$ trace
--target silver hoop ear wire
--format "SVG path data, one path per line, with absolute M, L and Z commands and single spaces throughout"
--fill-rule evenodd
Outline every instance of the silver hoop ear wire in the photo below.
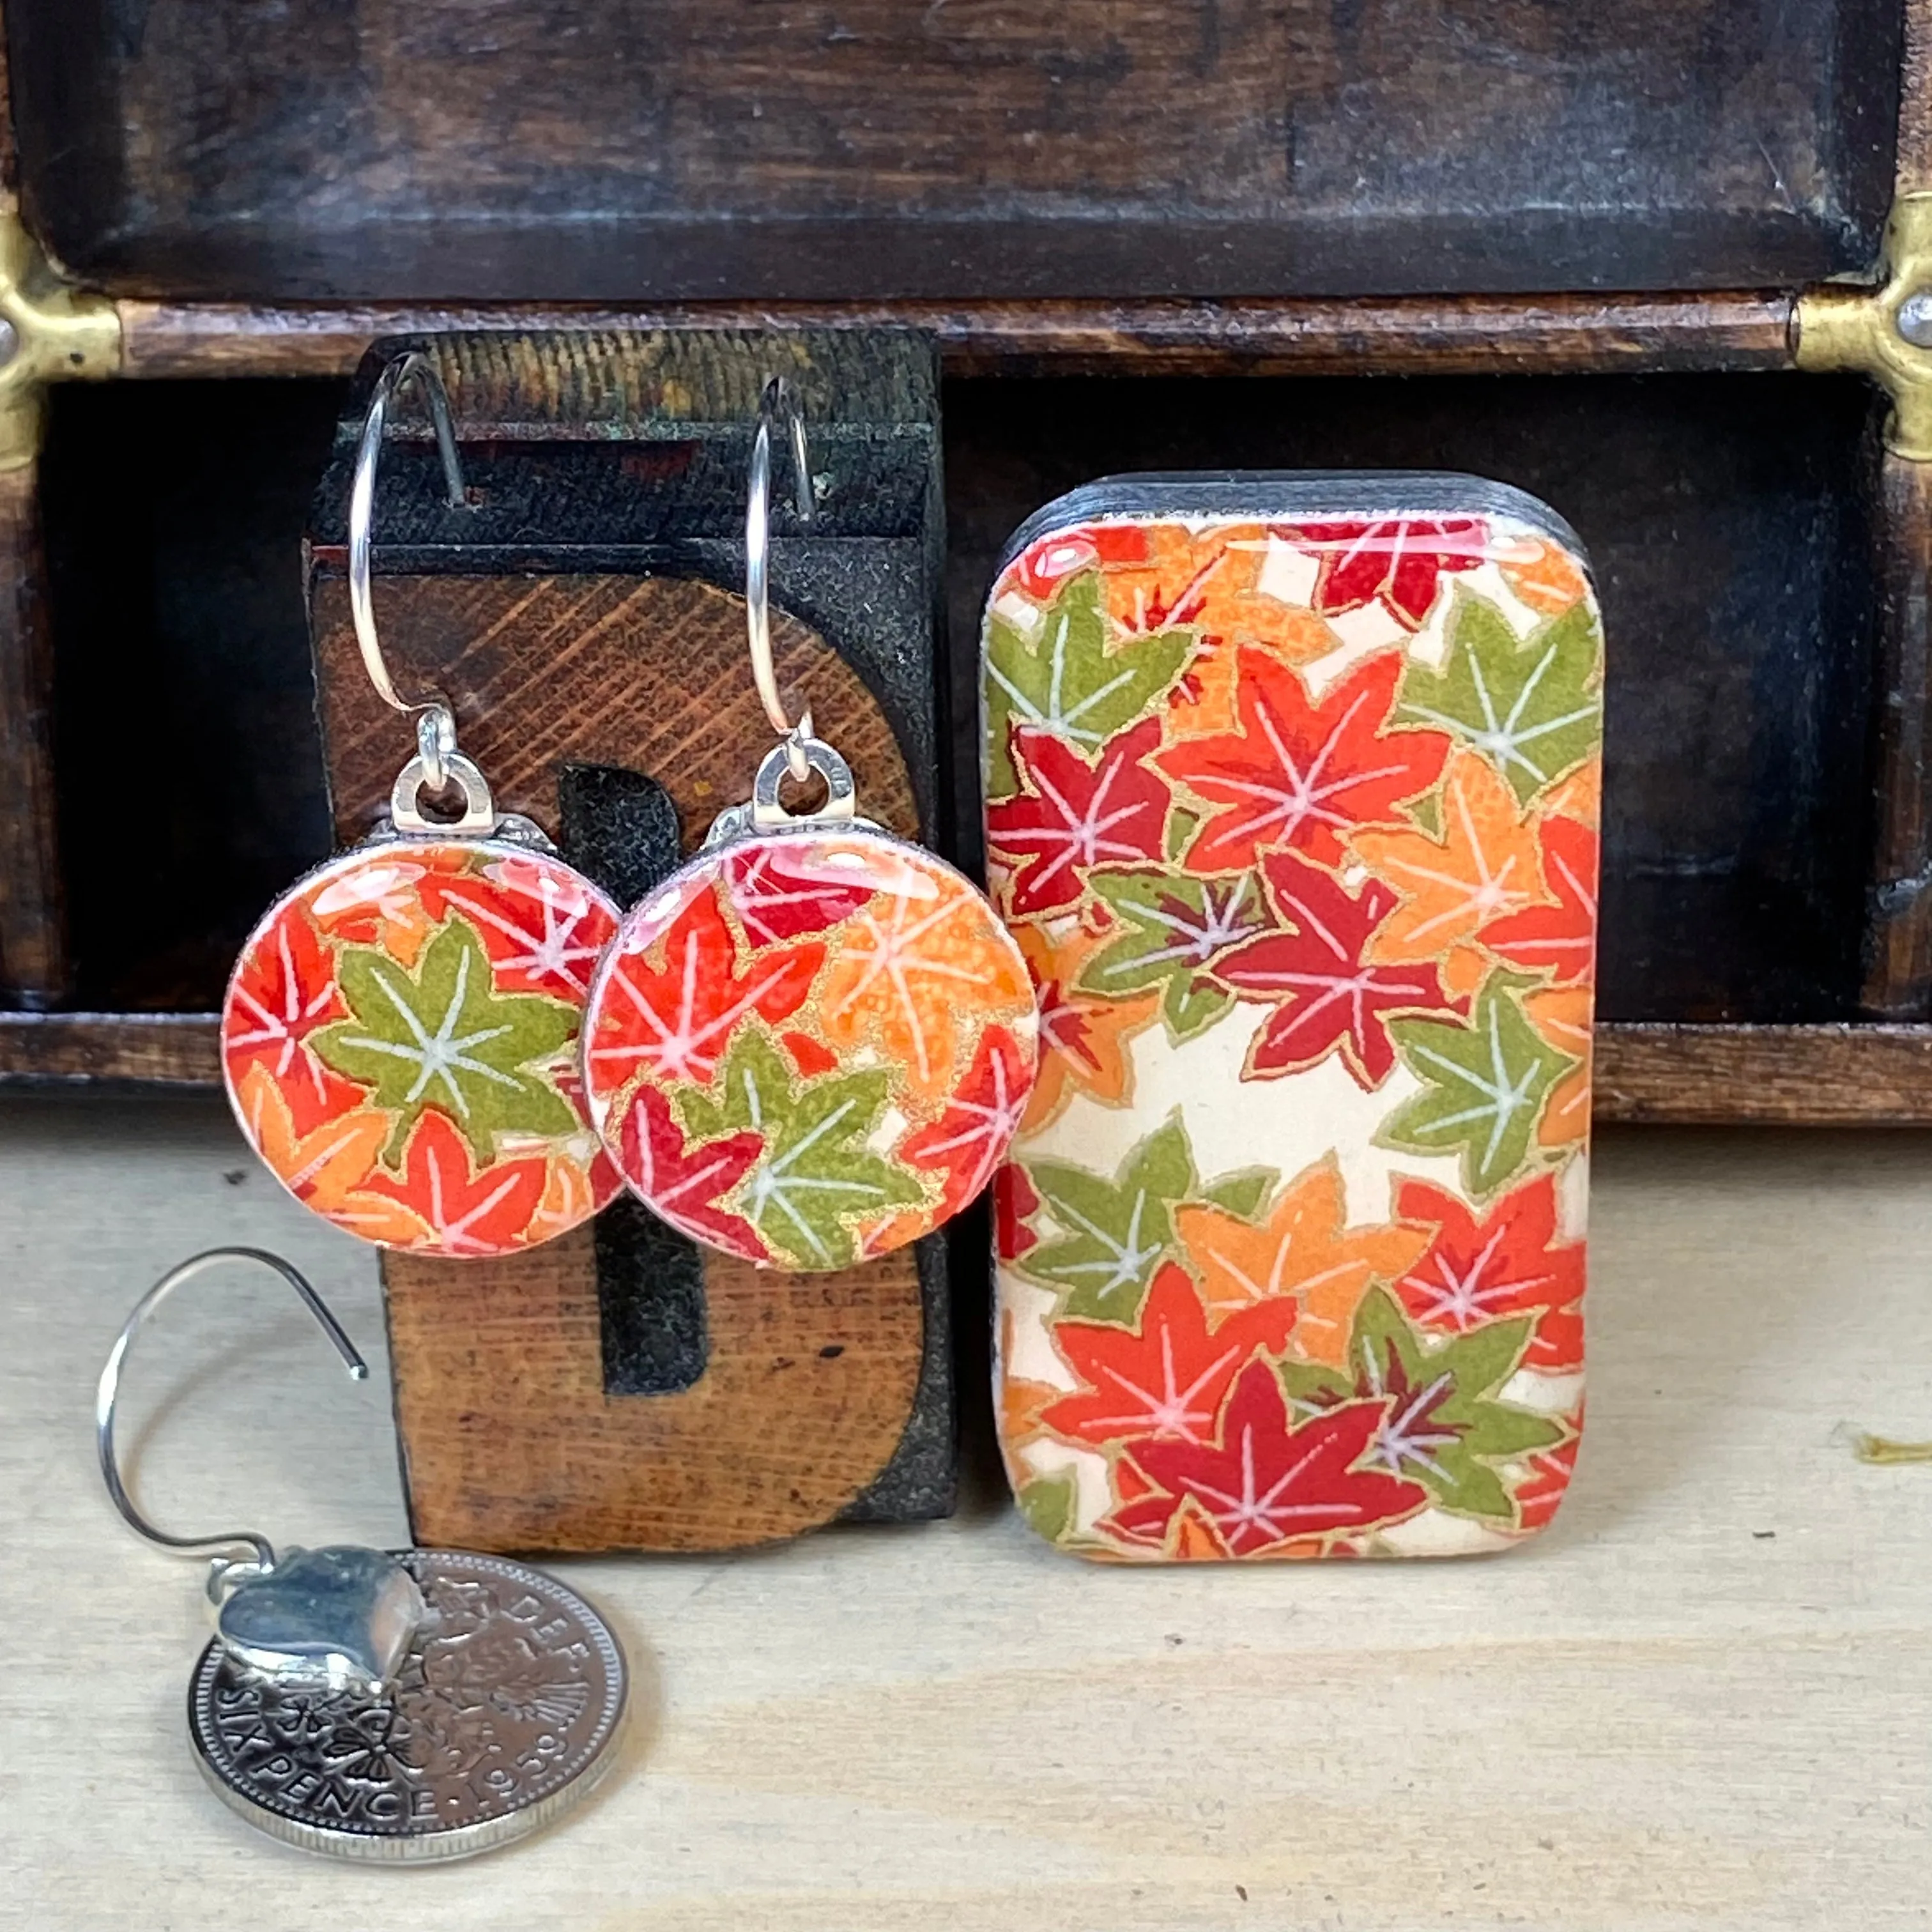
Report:
M 98 1448 L 103 1477 L 110 1499 L 126 1522 L 142 1538 L 165 1549 L 211 1555 L 242 1545 L 249 1547 L 262 1569 L 272 1569 L 276 1558 L 268 1540 L 255 1532 L 240 1531 L 200 1537 L 181 1537 L 160 1532 L 144 1518 L 130 1497 L 121 1478 L 116 1455 L 113 1432 L 120 1377 L 131 1343 L 136 1334 L 173 1290 L 215 1266 L 230 1262 L 254 1262 L 276 1272 L 291 1286 L 315 1318 L 356 1379 L 367 1378 L 367 1365 L 333 1314 L 307 1280 L 293 1266 L 274 1253 L 243 1246 L 207 1250 L 179 1264 L 154 1285 L 134 1306 L 110 1352 L 98 1384 L 95 1414 Z
M 809 524 L 814 512 L 806 436 L 802 419 L 784 378 L 773 376 L 764 383 L 752 449 L 746 527 L 747 634 L 756 687 L 769 722 L 786 743 L 788 768 L 795 782 L 804 782 L 812 770 L 803 745 L 814 734 L 808 707 L 795 724 L 788 717 L 778 692 L 770 638 L 768 581 L 771 487 L 771 445 L 774 423 L 782 416 L 788 431 L 794 488 L 794 507 L 800 521 Z
M 440 693 L 406 699 L 396 690 L 380 649 L 374 614 L 371 574 L 374 485 L 389 410 L 404 388 L 413 382 L 424 392 L 443 471 L 448 505 L 454 510 L 468 507 L 464 478 L 458 456 L 446 388 L 434 364 L 420 351 L 410 351 L 387 364 L 376 383 L 358 446 L 350 503 L 348 548 L 349 590 L 352 622 L 364 668 L 379 694 L 394 710 L 417 718 L 418 746 L 428 790 L 440 793 L 449 779 L 446 759 L 456 744 L 453 712 Z

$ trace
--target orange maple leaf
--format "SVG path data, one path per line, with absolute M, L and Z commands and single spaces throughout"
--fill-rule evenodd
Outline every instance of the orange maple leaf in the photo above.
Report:
M 258 1063 L 245 1071 L 239 1088 L 242 1116 L 260 1155 L 290 1190 L 312 1210 L 368 1240 L 405 1245 L 422 1238 L 424 1224 L 402 1204 L 359 1191 L 376 1170 L 379 1156 L 394 1125 L 391 1115 L 380 1109 L 361 1108 L 326 1120 L 305 1136 L 297 1136 L 291 1111 L 267 1067 Z
M 1311 610 L 1258 589 L 1272 541 L 1264 524 L 1220 524 L 1197 532 L 1176 522 L 1148 526 L 1141 556 L 1101 560 L 1102 589 L 1108 616 L 1117 632 L 1130 638 L 1184 626 L 1209 638 L 1263 646 L 1285 662 L 1299 663 L 1323 655 L 1340 641 L 1329 626 Z
M 1035 1083 L 1022 1123 L 1022 1132 L 1035 1132 L 1054 1118 L 1076 1092 L 1084 1092 L 1106 1105 L 1125 1106 L 1131 1098 L 1132 1064 L 1126 1048 L 1128 1040 L 1154 1022 L 1161 1005 L 1160 990 L 1128 1000 L 1108 1000 L 1074 990 L 1078 976 L 1110 936 L 1073 928 L 1058 937 L 1042 928 L 1021 926 L 1015 932 L 1035 985 L 1040 1016 L 1039 1054 Z
M 1026 970 L 989 906 L 964 881 L 909 864 L 902 891 L 887 886 L 839 928 L 820 998 L 823 1034 L 831 1046 L 854 1051 L 869 1044 L 903 1072 L 907 1097 L 922 1115 L 943 1106 L 958 1082 L 961 1046 L 970 1050 L 984 1023 L 1010 1022 L 1033 1007 L 1034 995 Z
M 1439 796 L 1440 838 L 1416 830 L 1357 829 L 1350 836 L 1353 850 L 1372 871 L 1402 893 L 1402 902 L 1382 922 L 1368 950 L 1371 961 L 1391 963 L 1446 958 L 1489 922 L 1534 904 L 1555 904 L 1541 878 L 1539 850 L 1533 825 L 1522 818 L 1514 789 L 1480 754 L 1460 746 L 1450 754 Z
M 1543 816 L 1571 818 L 1594 830 L 1599 826 L 1602 780 L 1601 758 L 1593 757 L 1558 782 L 1543 796 Z
M 1504 546 L 1497 558 L 1498 570 L 1516 596 L 1532 609 L 1550 616 L 1570 608 L 1586 594 L 1588 584 L 1582 571 L 1567 550 L 1544 538 L 1526 538 Z
M 454 877 L 466 872 L 467 857 L 459 851 L 452 859 L 445 850 L 431 849 L 420 852 L 379 852 L 320 882 L 308 898 L 310 910 L 320 929 L 332 938 L 378 946 L 410 970 L 437 924 L 424 907 L 419 888 L 433 868 Z
M 1391 1223 L 1348 1228 L 1340 1163 L 1331 1153 L 1288 1182 L 1259 1221 L 1248 1222 L 1217 1206 L 1189 1204 L 1173 1210 L 1175 1232 L 1197 1276 L 1213 1325 L 1257 1304 L 1292 1296 L 1300 1306 L 1290 1346 L 1309 1360 L 1343 1367 L 1355 1310 L 1373 1281 L 1397 1278 L 1412 1266 L 1430 1244 L 1427 1232 Z
M 1538 1140 L 1544 1147 L 1558 1147 L 1586 1138 L 1590 1124 L 1592 990 L 1587 983 L 1538 988 L 1528 993 L 1522 1000 L 1526 1012 L 1542 1036 L 1558 1051 L 1576 1058 L 1580 1063 L 1551 1089 L 1538 1126 Z

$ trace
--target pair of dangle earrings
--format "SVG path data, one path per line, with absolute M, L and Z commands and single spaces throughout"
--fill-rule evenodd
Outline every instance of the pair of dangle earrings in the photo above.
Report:
M 372 1244 L 455 1259 L 514 1254 L 578 1226 L 628 1185 L 662 1218 L 699 1241 L 755 1264 L 814 1271 L 849 1266 L 914 1240 L 964 1208 L 991 1180 L 1031 1089 L 1038 1014 L 1024 959 L 982 895 L 950 865 L 861 817 L 845 761 L 784 706 L 770 649 L 768 589 L 772 440 L 787 428 L 800 520 L 814 512 L 804 427 L 779 380 L 766 384 L 753 442 L 746 526 L 747 632 L 757 688 L 779 740 L 758 764 L 749 801 L 720 815 L 700 850 L 626 916 L 527 819 L 497 812 L 484 774 L 460 752 L 448 700 L 403 696 L 390 679 L 374 622 L 371 560 L 374 482 L 388 414 L 408 383 L 424 390 L 452 507 L 466 501 L 447 399 L 433 364 L 417 352 L 391 363 L 376 382 L 358 448 L 350 501 L 348 569 L 352 618 L 364 666 L 381 697 L 416 723 L 417 742 L 369 838 L 308 874 L 273 905 L 242 948 L 222 1014 L 224 1072 L 238 1118 L 257 1154 L 304 1205 Z M 824 788 L 816 808 L 795 814 L 781 798 L 786 779 Z

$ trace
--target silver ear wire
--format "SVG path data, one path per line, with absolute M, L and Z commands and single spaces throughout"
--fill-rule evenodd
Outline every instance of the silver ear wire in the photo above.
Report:
M 398 780 L 392 815 L 399 830 L 422 833 L 488 830 L 496 822 L 488 787 L 475 765 L 457 751 L 454 710 L 440 692 L 405 698 L 394 683 L 380 646 L 374 611 L 372 569 L 374 490 L 388 414 L 403 391 L 413 383 L 424 392 L 442 469 L 448 505 L 453 510 L 468 508 L 466 485 L 455 440 L 446 389 L 433 362 L 421 351 L 410 351 L 389 362 L 376 380 L 358 445 L 349 504 L 348 584 L 352 624 L 365 672 L 386 704 L 417 721 L 418 752 Z M 419 793 L 441 794 L 454 779 L 464 793 L 466 808 L 460 823 L 446 826 L 424 818 L 418 803 Z
M 144 1517 L 127 1492 L 116 1456 L 114 1431 L 120 1378 L 133 1338 L 172 1291 L 215 1266 L 232 1262 L 254 1262 L 272 1269 L 291 1286 L 315 1318 L 356 1379 L 367 1378 L 368 1366 L 331 1310 L 304 1276 L 289 1262 L 268 1251 L 242 1246 L 209 1250 L 182 1262 L 160 1279 L 134 1306 L 111 1350 L 98 1384 L 95 1412 L 97 1442 L 102 1474 L 110 1498 L 123 1518 L 140 1535 L 161 1547 L 190 1553 L 214 1554 L 242 1545 L 252 1550 L 255 1562 L 266 1571 L 275 1565 L 274 1550 L 267 1538 L 250 1530 L 181 1538 L 159 1530 Z
M 814 735 L 808 707 L 795 723 L 788 717 L 778 691 L 770 638 L 768 584 L 771 489 L 771 448 L 774 426 L 782 419 L 788 432 L 793 472 L 794 508 L 800 522 L 811 522 L 814 507 L 804 422 L 784 379 L 774 376 L 764 385 L 751 455 L 746 527 L 747 628 L 754 682 L 768 720 L 785 743 L 788 763 L 793 779 L 802 783 L 812 770 L 804 747 Z

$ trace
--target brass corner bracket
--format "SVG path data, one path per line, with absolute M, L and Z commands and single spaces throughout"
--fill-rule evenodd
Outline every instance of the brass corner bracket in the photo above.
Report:
M 120 321 L 115 305 L 105 297 L 74 290 L 62 278 L 13 208 L 0 211 L 0 473 L 20 470 L 35 460 L 44 431 L 46 386 L 56 380 L 101 379 L 118 373 L 122 355 Z
M 1886 232 L 1882 283 L 1876 287 L 1825 284 L 1802 294 L 1794 316 L 1794 357 L 1798 368 L 1813 372 L 1855 371 L 1867 374 L 1886 390 L 1894 406 L 1886 434 L 1888 448 L 1911 461 L 1932 461 L 1932 193 L 1902 195 L 1892 206 Z

